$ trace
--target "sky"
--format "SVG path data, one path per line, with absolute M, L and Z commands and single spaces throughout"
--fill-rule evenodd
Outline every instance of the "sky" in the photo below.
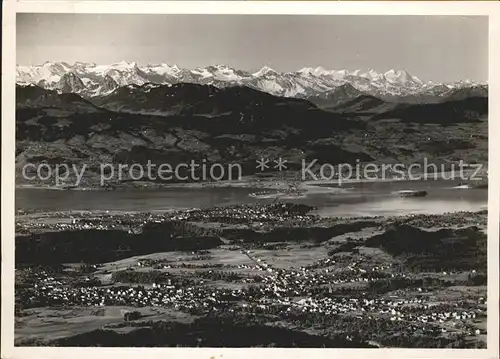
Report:
M 294 71 L 306 67 L 322 67 L 329 70 L 374 70 L 384 72 L 391 69 L 407 71 L 425 81 L 448 82 L 467 79 L 483 82 L 488 78 L 488 17 L 438 16 L 259 15 L 212 15 L 56 14 L 17 14 L 17 63 L 21 65 L 34 65 L 46 62 L 65 61 L 72 64 L 77 61 L 109 64 L 124 61 L 142 64 L 166 63 L 186 68 L 202 67 L 217 64 L 225 64 L 242 70 L 253 71 L 267 65 L 277 71 Z

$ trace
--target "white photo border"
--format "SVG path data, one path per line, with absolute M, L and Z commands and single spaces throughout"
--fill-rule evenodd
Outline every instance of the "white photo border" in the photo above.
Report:
M 500 7 L 498 2 L 477 2 L 473 1 L 453 2 L 429 2 L 425 1 L 411 2 L 372 1 L 368 2 L 300 1 L 185 1 L 27 1 L 4 0 L 3 5 L 2 38 L 2 112 L 1 229 L 2 233 L 1 334 L 1 357 L 9 359 L 50 359 L 54 358 L 68 359 L 106 358 L 135 359 L 144 355 L 150 358 L 234 358 L 249 359 L 272 356 L 276 359 L 293 358 L 382 358 L 387 359 L 398 358 L 499 358 L 499 286 L 500 156 Z M 119 14 L 256 14 L 363 15 L 444 15 L 466 16 L 480 15 L 489 17 L 489 140 L 488 237 L 488 280 L 487 349 L 284 349 L 262 348 L 107 348 L 86 347 L 82 348 L 36 347 L 14 347 L 14 207 L 15 111 L 16 21 L 17 12 L 24 13 L 96 13 Z

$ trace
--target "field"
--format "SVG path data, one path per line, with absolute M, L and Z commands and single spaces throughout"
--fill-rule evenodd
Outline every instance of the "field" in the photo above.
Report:
M 277 203 L 269 205 L 243 205 L 230 207 L 150 214 L 64 212 L 50 213 L 18 213 L 16 225 L 16 345 L 87 346 L 191 346 L 230 347 L 260 346 L 293 347 L 440 347 L 481 348 L 486 346 L 486 212 L 366 218 L 321 218 L 311 214 L 308 206 Z

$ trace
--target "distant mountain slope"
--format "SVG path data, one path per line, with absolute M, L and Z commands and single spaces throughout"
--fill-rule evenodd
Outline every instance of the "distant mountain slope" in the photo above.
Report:
M 159 85 L 147 84 L 140 86 L 129 86 L 123 87 L 106 96 L 92 99 L 95 104 L 109 110 L 127 113 L 135 113 L 145 115 L 170 116 L 200 116 L 213 119 L 227 118 L 231 121 L 227 126 L 253 126 L 252 132 L 264 128 L 287 126 L 301 128 L 303 132 L 321 131 L 324 126 L 339 128 L 360 126 L 360 122 L 352 121 L 348 123 L 342 121 L 342 116 L 321 110 L 307 100 L 273 96 L 267 93 L 243 86 L 236 86 L 219 89 L 210 85 L 200 85 L 183 83 L 172 85 Z M 313 124 L 318 127 L 311 127 Z
M 319 157 L 334 163 L 359 159 L 370 160 L 370 156 L 356 149 L 346 148 L 336 141 L 316 146 L 308 145 L 320 138 L 350 133 L 365 128 L 366 124 L 361 121 L 349 120 L 338 114 L 323 111 L 304 100 L 281 98 L 248 88 L 238 87 L 215 89 L 210 86 L 187 84 L 172 88 L 165 86 L 158 87 L 151 97 L 141 94 L 148 86 L 113 98 L 114 104 L 119 100 L 137 107 L 137 113 L 111 111 L 94 106 L 75 94 L 71 94 L 72 103 L 78 104 L 71 113 L 65 100 L 69 95 L 36 88 L 36 97 L 31 87 L 18 87 L 18 107 L 16 113 L 16 163 L 19 169 L 24 163 L 86 163 L 95 177 L 89 180 L 90 185 L 95 185 L 98 178 L 97 173 L 100 163 L 168 163 L 174 166 L 179 163 L 205 160 L 209 163 L 230 163 L 236 161 L 250 174 L 258 172 L 255 161 L 262 156 L 268 156 L 273 159 L 286 155 L 289 169 L 299 170 L 301 159 Z M 139 114 L 141 105 L 147 104 L 149 110 L 160 109 L 163 115 Z M 89 105 L 92 111 L 79 111 L 81 104 Z M 167 116 L 165 110 L 176 112 Z M 34 98 L 41 107 L 34 106 Z
M 459 100 L 463 100 L 467 98 L 475 97 L 479 97 L 488 98 L 488 86 L 477 85 L 479 86 L 475 86 L 469 87 L 452 89 L 442 95 L 442 96 L 446 101 Z
M 317 108 L 305 100 L 277 97 L 261 91 L 242 86 L 233 86 L 220 89 L 210 85 L 202 85 L 187 83 L 179 83 L 172 85 L 165 85 L 145 84 L 141 86 L 135 86 L 131 85 L 120 88 L 106 96 L 93 98 L 92 102 L 105 108 L 118 111 L 135 113 L 176 114 L 218 114 L 233 111 L 264 108 L 281 104 L 295 105 L 310 109 Z
M 19 182 L 26 181 L 18 172 L 25 163 L 68 163 L 78 165 L 86 164 L 89 168 L 85 185 L 94 186 L 99 183 L 99 163 L 167 163 L 171 165 L 206 160 L 206 164 L 217 163 L 223 164 L 238 163 L 244 168 L 244 174 L 261 173 L 256 167 L 256 160 L 262 157 L 272 159 L 285 158 L 287 170 L 300 171 L 305 163 L 317 160 L 316 171 L 322 163 L 332 164 L 366 162 L 387 163 L 412 163 L 426 158 L 436 163 L 450 164 L 460 159 L 482 163 L 487 162 L 487 121 L 478 119 L 487 115 L 487 98 L 476 98 L 433 104 L 410 105 L 392 104 L 365 94 L 340 105 L 333 111 L 320 109 L 307 100 L 278 97 L 251 88 L 236 86 L 219 89 L 213 86 L 192 84 L 160 85 L 144 84 L 140 86 L 125 86 L 106 96 L 93 98 L 101 102 L 93 104 L 77 95 L 60 93 L 35 86 L 17 86 L 16 91 L 16 165 Z M 275 170 L 271 161 L 269 171 Z M 125 174 L 124 181 L 131 179 Z
M 314 96 L 311 96 L 307 98 L 309 101 L 320 107 L 327 108 L 325 107 L 331 108 L 343 103 L 354 99 L 365 94 L 358 90 L 350 84 L 347 83 L 336 88 L 330 91 L 327 91 Z
M 419 93 L 398 95 L 386 94 L 380 97 L 382 99 L 391 102 L 414 104 L 435 103 L 465 99 L 471 97 L 488 97 L 488 86 L 484 85 L 465 82 L 460 82 L 455 85 L 457 86 L 452 86 L 441 84 L 435 86 L 432 91 L 424 91 Z
M 19 109 L 26 108 L 47 109 L 54 108 L 62 110 L 67 110 L 72 113 L 79 112 L 99 112 L 104 111 L 76 94 L 70 93 L 63 93 L 61 94 L 53 90 L 46 90 L 38 86 L 32 85 L 22 86 L 16 85 L 16 107 Z
M 71 110 L 75 112 L 100 112 L 123 116 L 127 114 L 136 114 L 166 117 L 172 122 L 183 121 L 187 123 L 198 122 L 198 126 L 207 127 L 217 123 L 224 123 L 237 131 L 239 127 L 255 132 L 267 128 L 297 127 L 301 129 L 303 134 L 321 131 L 327 127 L 329 131 L 339 129 L 360 128 L 365 125 L 359 121 L 345 122 L 341 115 L 321 110 L 307 100 L 277 97 L 254 89 L 238 86 L 219 89 L 209 85 L 182 84 L 170 85 L 156 85 L 147 84 L 140 86 L 126 86 L 118 89 L 110 95 L 93 99 L 93 104 L 75 94 L 62 94 L 35 86 L 17 86 L 17 102 L 18 114 L 23 109 L 43 109 L 47 108 Z M 318 127 L 310 127 L 313 123 Z
M 114 111 L 134 113 L 165 115 L 169 115 L 180 114 L 185 108 L 201 101 L 207 100 L 211 94 L 219 90 L 212 86 L 208 86 L 192 84 L 158 85 L 148 83 L 143 85 L 129 85 L 120 87 L 113 92 L 107 95 L 92 98 L 92 102 L 97 105 Z
M 397 107 L 402 105 L 401 104 L 393 103 L 381 100 L 381 99 L 368 95 L 362 95 L 354 99 L 350 100 L 328 109 L 332 111 L 343 113 L 358 114 L 368 114 L 386 112 L 392 110 Z
M 397 119 L 403 122 L 426 123 L 432 123 L 444 125 L 452 125 L 464 122 L 473 122 L 485 117 L 488 113 L 488 98 L 480 97 L 471 97 L 462 100 L 448 101 L 440 103 L 422 104 L 415 104 L 399 107 L 393 110 L 382 113 L 373 117 L 372 120 L 391 119 Z

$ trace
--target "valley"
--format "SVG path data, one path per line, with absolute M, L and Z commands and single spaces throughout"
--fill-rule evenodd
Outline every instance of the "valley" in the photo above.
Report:
M 265 67 L 254 73 L 221 65 L 187 69 L 166 65 L 145 65 L 123 62 L 111 65 L 48 63 L 38 66 L 17 66 L 16 133 L 15 344 L 19 346 L 189 347 L 416 348 L 486 348 L 487 242 L 488 85 L 470 82 L 426 83 L 404 71 L 329 71 L 319 67 L 284 73 Z M 242 166 L 240 179 L 194 180 L 186 166 L 170 180 L 135 178 L 136 172 L 125 171 L 102 182 L 103 164 L 113 169 L 119 165 L 157 165 L 168 164 L 173 167 L 191 162 Z M 324 165 L 401 165 L 405 177 L 377 172 L 375 181 L 364 176 L 343 182 L 344 172 L 327 179 L 301 178 L 304 162 L 314 162 L 310 173 L 320 176 Z M 457 168 L 468 170 L 481 165 L 480 178 L 429 178 L 452 173 Z M 49 172 L 62 163 L 73 169 L 59 182 Z M 271 164 L 280 158 L 285 168 L 257 166 L 264 158 Z M 412 165 L 435 165 L 428 173 L 412 172 Z M 400 191 L 419 190 L 426 196 L 405 198 Z M 426 174 L 417 181 L 407 177 L 413 174 Z M 199 176 L 201 168 L 192 171 Z

